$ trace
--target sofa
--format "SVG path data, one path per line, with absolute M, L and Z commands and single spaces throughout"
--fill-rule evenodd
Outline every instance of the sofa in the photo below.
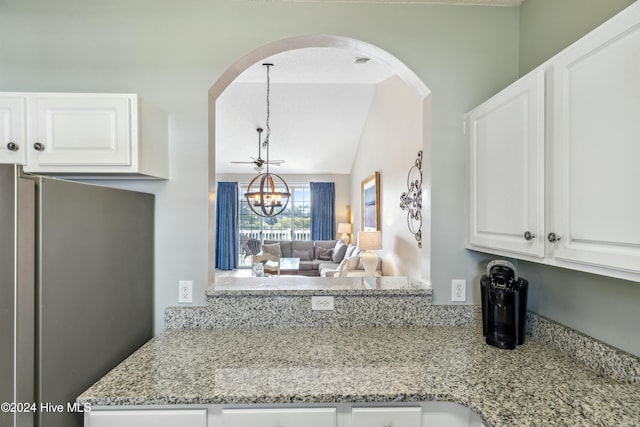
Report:
M 360 260 L 361 251 L 353 244 L 347 244 L 341 240 L 265 240 L 262 245 L 262 254 L 269 254 L 281 257 L 289 257 L 300 258 L 300 264 L 298 275 L 329 277 L 339 275 L 347 275 L 351 271 L 356 275 L 363 275 L 364 269 Z M 381 276 L 381 261 L 379 258 L 377 269 Z

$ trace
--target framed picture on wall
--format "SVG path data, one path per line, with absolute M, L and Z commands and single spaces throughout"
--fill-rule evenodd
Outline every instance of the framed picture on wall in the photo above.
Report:
M 379 173 L 377 171 L 362 181 L 361 186 L 361 201 L 362 211 L 361 215 L 362 229 L 364 231 L 375 231 L 380 230 L 380 182 Z

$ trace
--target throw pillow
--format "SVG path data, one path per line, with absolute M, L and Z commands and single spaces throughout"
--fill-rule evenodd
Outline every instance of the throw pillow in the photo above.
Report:
M 355 255 L 348 258 L 345 258 L 346 262 L 347 269 L 350 270 L 356 270 L 358 266 L 360 260 L 360 256 L 359 255 Z
M 346 258 L 350 258 L 353 254 L 354 250 L 356 249 L 356 245 L 353 244 L 349 244 L 345 253 L 344 257 Z
M 319 248 L 318 249 L 318 259 L 320 260 L 327 261 L 331 261 L 333 252 L 333 249 Z
M 346 258 L 341 261 L 341 262 L 338 267 L 337 272 L 335 276 L 340 277 L 347 277 L 349 269 L 348 266 L 348 259 Z
M 309 250 L 301 250 L 293 249 L 293 257 L 296 258 L 300 258 L 300 261 L 310 261 L 311 259 Z
M 275 243 L 271 244 L 264 244 L 262 245 L 262 249 L 264 254 L 269 254 L 273 255 L 277 257 L 281 257 L 282 255 L 281 250 L 280 243 Z
M 332 261 L 335 263 L 339 263 L 344 259 L 347 248 L 347 246 L 342 240 L 338 240 L 333 250 Z

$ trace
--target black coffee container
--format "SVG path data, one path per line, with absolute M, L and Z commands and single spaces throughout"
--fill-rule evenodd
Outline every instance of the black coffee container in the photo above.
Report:
M 501 260 L 494 260 L 487 265 L 487 273 L 480 278 L 481 292 L 483 331 L 487 344 L 502 349 L 513 349 L 518 345 L 523 344 L 525 339 L 528 281 L 518 277 L 517 270 L 514 265 L 507 261 Z

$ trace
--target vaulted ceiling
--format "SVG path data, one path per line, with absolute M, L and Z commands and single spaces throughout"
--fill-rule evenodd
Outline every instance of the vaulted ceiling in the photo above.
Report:
M 270 159 L 284 160 L 282 166 L 272 168 L 275 173 L 290 174 L 324 173 L 333 174 L 349 174 L 377 85 L 393 76 L 393 72 L 373 59 L 361 58 L 361 53 L 350 48 L 325 48 L 295 49 L 275 55 L 251 66 L 227 87 L 216 101 L 216 173 L 255 174 L 254 163 L 239 164 L 234 162 L 250 162 L 259 156 L 258 128 L 265 128 L 262 137 L 266 136 L 267 103 L 266 98 L 266 68 L 262 63 L 272 63 L 270 70 L 271 87 L 270 94 Z M 489 6 L 518 6 L 525 0 L 263 0 L 268 1 L 296 2 L 406 3 L 443 4 Z M 263 150 L 259 155 L 266 160 L 266 154 Z
M 270 70 L 270 158 L 284 160 L 284 164 L 277 168 L 277 173 L 330 173 L 349 174 L 377 84 L 394 75 L 387 67 L 372 60 L 362 60 L 357 52 L 346 48 L 305 48 L 282 53 L 255 64 L 239 76 L 218 98 L 216 108 L 216 173 L 255 173 L 252 164 L 235 164 L 234 161 L 250 161 L 258 156 L 258 127 L 265 129 L 261 137 L 266 137 L 266 118 L 267 113 L 266 92 L 266 68 L 262 63 L 274 63 Z M 267 158 L 264 150 L 261 158 Z

